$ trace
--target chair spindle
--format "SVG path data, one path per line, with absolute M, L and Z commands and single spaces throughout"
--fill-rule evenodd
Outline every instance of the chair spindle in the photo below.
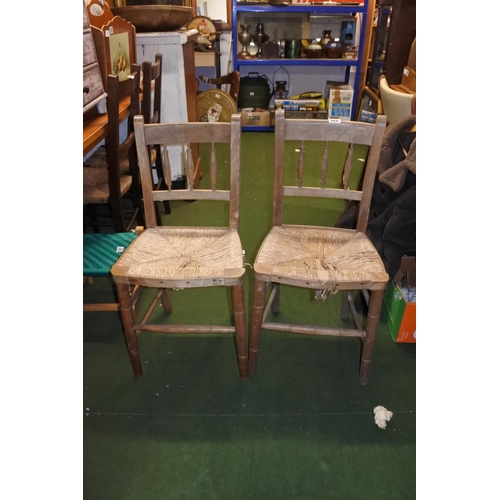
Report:
M 305 156 L 305 154 L 304 141 L 301 141 L 299 156 L 298 161 L 298 178 L 297 183 L 299 188 L 302 187 L 303 179 Z
M 347 153 L 346 158 L 344 165 L 343 178 L 343 189 L 346 190 L 349 188 L 349 180 L 352 168 L 353 149 L 353 145 L 352 142 L 349 146 Z
M 170 192 L 172 189 L 172 184 L 171 167 L 168 152 L 167 146 L 165 143 L 163 146 L 163 170 L 168 189 Z
M 192 191 L 194 187 L 194 168 L 193 157 L 191 147 L 191 146 L 188 142 L 187 147 L 186 153 L 187 163 L 187 173 L 189 188 Z
M 329 151 L 328 147 L 328 143 L 329 142 L 325 141 L 325 146 L 323 152 L 322 162 L 321 167 L 321 177 L 320 184 L 321 188 L 325 187 L 326 178 L 328 165 L 328 155 Z
M 210 162 L 210 173 L 211 177 L 212 189 L 214 192 L 216 189 L 217 166 L 216 152 L 214 143 L 212 143 Z

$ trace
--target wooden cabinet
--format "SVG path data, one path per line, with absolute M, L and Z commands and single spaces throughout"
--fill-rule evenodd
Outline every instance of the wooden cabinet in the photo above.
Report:
M 105 98 L 107 94 L 105 93 L 95 47 L 90 25 L 85 4 L 85 0 L 83 0 L 83 110 L 84 112 L 92 107 Z

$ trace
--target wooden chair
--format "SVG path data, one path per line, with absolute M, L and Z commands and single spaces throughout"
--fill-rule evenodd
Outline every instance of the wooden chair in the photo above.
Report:
M 415 102 L 415 95 L 395 90 L 389 87 L 386 77 L 382 75 L 379 80 L 379 86 L 380 96 L 382 104 L 383 112 L 387 117 L 387 123 L 389 124 L 400 121 L 402 119 L 413 114 L 414 106 L 411 104 Z
M 216 78 L 210 78 L 203 76 L 199 76 L 200 80 L 206 83 L 219 86 L 227 84 L 227 93 L 233 98 L 236 105 L 237 105 L 240 85 L 240 73 L 237 71 L 233 71 L 223 76 Z
M 145 124 L 143 116 L 135 117 L 134 122 L 146 221 L 145 230 L 126 250 L 110 270 L 117 288 L 122 319 L 134 374 L 139 377 L 142 373 L 137 336 L 140 331 L 150 331 L 172 333 L 235 333 L 237 358 L 240 376 L 244 380 L 248 375 L 248 354 L 243 283 L 245 275 L 244 257 L 239 235 L 240 163 L 241 135 L 241 115 L 233 114 L 231 122 L 202 122 Z M 129 287 L 136 284 L 157 289 L 162 302 L 164 312 L 169 314 L 172 309 L 167 290 L 193 288 L 230 287 L 232 296 L 233 326 L 191 325 L 188 317 L 186 324 L 171 324 L 163 322 L 156 324 L 136 323 L 133 318 Z M 154 206 L 156 200 L 198 200 L 197 204 L 210 200 L 229 203 L 229 221 L 225 227 L 198 227 L 195 220 L 190 227 L 158 226 Z M 210 173 L 212 189 L 194 189 L 193 145 L 205 142 L 210 148 Z M 187 172 L 188 188 L 172 190 L 169 172 L 168 147 L 172 145 L 185 145 L 185 161 Z M 153 188 L 151 168 L 147 146 L 162 144 L 168 189 L 158 191 Z M 221 181 L 218 175 L 217 160 L 217 147 L 221 143 L 227 143 L 230 149 L 230 178 L 227 191 L 216 187 Z
M 111 225 L 116 233 L 129 231 L 136 220 L 142 223 L 143 217 L 136 153 L 134 146 L 133 118 L 139 111 L 140 66 L 135 64 L 131 75 L 123 81 L 119 81 L 119 77 L 114 75 L 108 75 L 108 91 L 107 102 L 108 130 L 106 138 L 106 168 L 83 167 L 83 203 L 88 209 L 89 220 L 84 222 L 84 227 L 92 226 L 95 232 L 99 231 L 100 226 Z M 120 107 L 126 99 L 130 101 L 130 114 L 128 120 L 127 138 L 120 144 L 119 129 L 121 120 L 120 113 Z M 108 205 L 111 222 L 97 220 L 96 205 Z M 132 194 L 133 208 L 132 215 L 127 219 L 124 207 L 123 198 L 128 191 Z M 122 163 L 127 159 L 128 167 L 128 173 L 124 173 L 119 169 Z
M 274 198 L 273 225 L 260 248 L 253 267 L 255 278 L 249 357 L 249 374 L 255 373 L 257 364 L 262 329 L 283 331 L 301 334 L 358 337 L 362 340 L 362 352 L 359 380 L 360 384 L 366 384 L 384 292 L 389 279 L 381 259 L 373 245 L 365 234 L 376 171 L 386 124 L 386 117 L 379 114 L 375 124 L 351 121 L 339 123 L 329 123 L 323 120 L 285 119 L 284 110 L 277 110 L 276 115 L 275 135 Z M 351 307 L 356 329 L 273 322 L 267 320 L 269 310 L 279 314 L 279 292 L 281 284 L 315 290 L 318 300 L 341 289 Z M 285 197 L 305 197 L 359 201 L 359 215 L 356 230 L 317 226 L 283 224 L 283 203 Z M 369 147 L 362 187 L 358 190 L 349 188 L 350 173 L 353 165 L 353 146 L 358 144 Z M 321 164 L 317 166 L 320 187 L 304 186 L 304 171 L 314 166 L 306 160 L 306 151 L 312 140 L 324 146 Z M 342 145 L 338 143 L 345 143 L 340 161 L 344 163 L 340 188 L 325 187 L 328 169 L 337 158 L 332 158 Z M 357 315 L 351 295 L 355 291 L 363 291 L 369 298 L 368 320 L 365 329 Z M 298 180 L 296 186 L 285 185 L 286 174 L 293 166 L 289 160 L 293 150 L 285 149 L 285 145 L 298 151 L 298 162 L 295 166 Z M 297 212 L 288 213 L 288 220 L 297 217 Z M 269 287 L 270 291 L 266 304 L 266 291 Z
M 143 97 L 141 109 L 146 124 L 153 123 L 160 123 L 161 119 L 161 103 L 162 81 L 162 64 L 163 58 L 162 54 L 158 53 L 155 56 L 155 62 L 145 61 L 142 64 L 143 80 Z M 166 186 L 162 171 L 161 158 L 161 149 L 159 144 L 149 147 L 151 165 L 154 165 L 158 178 L 156 189 Z M 164 207 L 166 215 L 171 213 L 168 201 L 164 201 Z M 161 223 L 161 215 L 158 209 L 158 202 L 155 206 L 157 210 L 157 221 Z

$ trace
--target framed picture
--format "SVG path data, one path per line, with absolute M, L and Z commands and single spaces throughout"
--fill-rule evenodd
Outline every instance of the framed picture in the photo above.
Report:
M 378 115 L 382 113 L 382 106 L 381 102 L 380 97 L 376 95 L 374 91 L 367 87 L 365 87 L 362 93 L 360 104 L 358 112 L 357 121 L 361 121 L 369 123 L 374 123 Z
M 118 76 L 121 81 L 131 74 L 131 68 L 133 64 L 137 62 L 136 35 L 135 26 L 119 16 L 115 16 L 114 18 L 102 27 L 104 43 L 105 69 L 105 75 L 113 74 Z

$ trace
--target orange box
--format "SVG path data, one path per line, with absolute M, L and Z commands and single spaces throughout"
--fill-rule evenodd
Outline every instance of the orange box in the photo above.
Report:
M 389 285 L 384 296 L 383 306 L 383 310 L 391 335 L 396 343 L 416 343 L 416 302 L 411 302 L 406 299 L 403 290 L 402 279 L 406 277 L 410 287 L 416 290 L 416 257 L 403 256 L 400 268 L 393 281 Z

